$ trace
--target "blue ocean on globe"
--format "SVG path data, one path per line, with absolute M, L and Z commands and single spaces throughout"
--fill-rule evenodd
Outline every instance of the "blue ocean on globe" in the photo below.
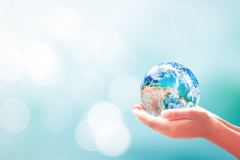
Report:
M 200 95 L 199 84 L 196 78 L 190 70 L 182 65 L 174 62 L 169 62 L 163 63 L 155 66 L 147 72 L 144 78 L 140 87 L 141 89 L 141 100 L 144 107 L 147 112 L 151 115 L 158 117 L 161 115 L 161 111 L 167 109 L 179 109 L 190 108 L 194 107 L 198 105 L 200 99 Z

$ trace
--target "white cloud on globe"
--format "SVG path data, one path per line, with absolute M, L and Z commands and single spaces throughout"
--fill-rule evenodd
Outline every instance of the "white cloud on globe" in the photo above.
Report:
M 111 84 L 108 94 L 110 102 L 111 102 L 122 110 L 124 111 L 128 111 L 132 110 L 132 106 L 136 104 L 139 104 L 141 100 L 140 99 L 140 84 L 141 82 L 136 77 L 130 76 L 125 76 L 121 77 L 116 80 Z
M 66 100 L 56 97 L 48 99 L 44 102 L 41 108 L 40 115 L 42 121 L 45 126 L 51 129 L 56 130 L 61 130 L 67 127 L 69 124 L 72 118 L 72 110 L 70 106 Z
M 28 47 L 23 55 L 22 59 L 22 63 L 31 80 L 36 84 L 42 86 L 46 86 L 54 83 L 58 77 L 60 73 L 60 68 L 59 61 L 53 49 L 48 45 L 44 43 L 34 43 Z
M 10 132 L 19 132 L 23 130 L 28 126 L 30 119 L 30 112 L 28 107 L 25 103 L 20 100 L 15 99 L 11 99 L 3 104 L 0 108 L 0 123 L 2 127 L 6 130 Z
M 78 12 L 73 9 L 65 7 L 60 7 L 53 9 L 46 18 L 45 25 L 45 26 L 47 32 L 53 39 L 67 41 L 71 40 L 75 38 L 80 34 L 81 30 L 81 18 Z
M 71 93 L 75 99 L 77 101 L 82 104 L 89 105 L 89 104 L 93 104 L 97 102 L 102 98 L 104 91 L 104 83 L 102 79 L 98 75 L 94 74 L 89 74 L 84 73 L 80 74 L 76 77 L 74 79 L 71 85 Z

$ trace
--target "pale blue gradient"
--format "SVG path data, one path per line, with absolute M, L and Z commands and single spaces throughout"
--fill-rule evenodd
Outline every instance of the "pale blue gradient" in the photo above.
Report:
M 240 1 L 236 0 L 223 1 L 211 0 L 198 0 L 194 1 L 186 0 L 181 1 L 173 0 L 103 0 L 99 1 L 95 0 L 48 1 L 46 0 L 6 1 L 0 0 L 0 31 L 9 32 L 14 36 L 18 43 L 12 42 L 8 45 L 3 45 L 7 40 L 0 35 L 0 59 L 3 53 L 2 47 L 18 48 L 19 52 L 24 52 L 27 47 L 33 43 L 46 43 L 52 47 L 57 54 L 58 59 L 61 64 L 60 75 L 53 84 L 46 86 L 39 86 L 33 83 L 25 71 L 21 78 L 13 82 L 6 82 L 0 78 L 0 105 L 10 99 L 18 99 L 26 103 L 30 112 L 30 120 L 28 125 L 23 131 L 16 133 L 8 132 L 0 125 L 0 159 L 15 160 L 55 160 L 104 159 L 117 159 L 122 160 L 143 159 L 161 159 L 165 160 L 184 159 L 202 159 L 231 160 L 236 158 L 217 146 L 203 139 L 175 140 L 162 135 L 148 128 L 137 120 L 132 114 L 130 109 L 122 112 L 123 116 L 123 122 L 129 131 L 131 138 L 130 145 L 127 151 L 118 157 L 109 157 L 98 151 L 86 151 L 78 145 L 75 136 L 75 131 L 83 116 L 95 103 L 109 101 L 108 92 L 111 84 L 118 78 L 125 75 L 130 75 L 142 80 L 146 72 L 155 65 L 165 62 L 176 62 L 182 64 L 191 70 L 198 79 L 200 86 L 200 106 L 212 112 L 233 124 L 240 126 L 240 62 Z M 73 56 L 74 50 L 86 41 L 87 29 L 96 30 L 104 29 L 111 28 L 122 36 L 118 40 L 111 36 L 107 37 L 105 46 L 109 46 L 111 52 L 97 52 L 99 56 L 108 59 L 115 50 L 123 44 L 129 47 L 134 51 L 136 58 L 132 60 L 133 65 L 127 61 L 122 63 L 129 65 L 132 69 L 124 68 L 123 73 L 114 75 L 104 70 L 99 71 L 104 84 L 101 99 L 94 99 L 94 104 L 82 103 L 72 95 L 71 88 L 74 78 L 82 73 L 75 66 Z M 55 39 L 47 33 L 45 23 L 49 13 L 58 6 L 71 8 L 78 13 L 81 21 L 82 33 L 78 35 L 76 39 L 67 40 Z M 63 130 L 51 130 L 42 123 L 40 115 L 41 106 L 46 100 L 53 97 L 61 98 L 68 102 L 72 110 L 72 118 L 68 125 Z M 0 60 L 0 69 L 3 62 Z M 118 47 L 113 45 L 118 43 Z

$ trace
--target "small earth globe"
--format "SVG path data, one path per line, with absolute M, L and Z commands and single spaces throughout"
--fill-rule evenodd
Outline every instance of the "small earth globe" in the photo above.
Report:
M 177 63 L 171 62 L 163 63 L 155 66 L 147 72 L 140 87 L 141 89 L 141 100 L 144 107 L 147 112 L 151 115 L 158 117 L 160 117 L 162 110 L 169 109 L 178 109 L 191 108 L 197 106 L 199 102 L 200 96 L 199 84 L 196 78 L 190 70 L 182 65 Z

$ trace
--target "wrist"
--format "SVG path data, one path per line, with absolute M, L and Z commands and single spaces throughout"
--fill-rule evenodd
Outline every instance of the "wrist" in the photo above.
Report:
M 223 124 L 217 120 L 211 117 L 209 117 L 209 124 L 207 128 L 207 130 L 203 136 L 201 137 L 206 139 L 209 140 L 210 140 L 217 135 L 215 134 L 218 133 Z

